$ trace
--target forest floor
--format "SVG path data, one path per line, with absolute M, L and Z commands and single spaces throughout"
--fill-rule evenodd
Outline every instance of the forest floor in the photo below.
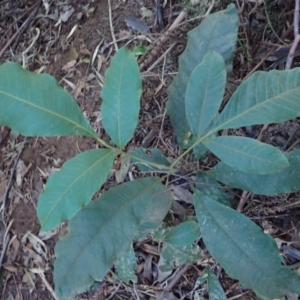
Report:
M 125 45 L 131 49 L 143 45 L 149 48 L 157 42 L 184 8 L 187 12 L 186 21 L 173 32 L 165 43 L 156 48 L 156 53 L 146 52 L 139 61 L 146 62 L 142 72 L 143 84 L 140 119 L 133 142 L 144 147 L 158 147 L 169 157 L 174 150 L 174 132 L 166 115 L 167 89 L 177 71 L 177 59 L 185 48 L 188 31 L 199 24 L 208 10 L 212 13 L 224 9 L 231 2 L 236 5 L 240 16 L 239 38 L 234 59 L 233 71 L 227 81 L 225 102 L 244 78 L 256 70 L 283 69 L 293 38 L 294 1 L 211 1 L 203 0 L 194 6 L 187 0 L 166 0 L 162 18 L 156 18 L 157 4 L 152 0 L 134 0 L 81 0 L 56 1 L 24 0 L 16 1 L 0 0 L 0 62 L 14 61 L 22 64 L 22 53 L 31 45 L 26 55 L 26 68 L 34 72 L 51 74 L 74 98 L 99 135 L 103 135 L 103 129 L 99 124 L 100 94 L 105 72 L 115 51 L 115 45 L 121 47 Z M 0 200 L 9 188 L 4 214 L 8 228 L 7 233 L 0 229 L 0 242 L 8 232 L 9 239 L 0 274 L 0 293 L 3 300 L 55 299 L 53 279 L 54 245 L 67 232 L 64 226 L 43 236 L 39 235 L 39 224 L 36 213 L 38 199 L 50 175 L 61 167 L 63 163 L 77 154 L 96 147 L 94 139 L 77 136 L 43 138 L 37 137 L 26 139 L 6 127 L 0 127 Z M 137 299 L 137 291 L 141 299 L 158 299 L 165 287 L 157 281 L 157 265 L 159 252 L 148 238 L 135 250 L 140 264 L 137 272 L 139 283 L 135 286 L 113 281 L 111 272 L 101 284 L 95 284 L 88 293 L 78 295 L 76 299 Z M 300 213 L 300 194 L 294 193 L 272 197 L 252 196 L 252 201 L 245 206 L 243 212 L 281 242 L 289 241 L 299 235 Z M 199 264 L 190 265 L 183 270 L 179 268 L 171 276 L 172 286 L 164 295 L 164 299 L 192 299 L 190 293 L 206 265 L 214 266 L 228 299 L 258 299 L 253 292 L 243 288 L 237 281 L 230 279 L 207 253 Z M 270 126 L 264 136 L 264 141 L 288 149 L 299 140 L 299 119 Z M 142 32 L 145 24 L 130 23 L 132 16 L 145 20 L 147 32 Z M 234 134 L 245 135 L 245 129 L 239 129 Z M 262 126 L 257 126 L 251 134 L 259 133 Z M 40 31 L 38 39 L 34 42 L 37 27 Z M 208 298 L 204 287 L 203 297 Z M 243 191 L 236 191 L 239 197 Z M 2 250 L 6 247 L 1 242 Z M 295 58 L 294 67 L 298 65 Z M 112 35 L 117 39 L 115 44 Z

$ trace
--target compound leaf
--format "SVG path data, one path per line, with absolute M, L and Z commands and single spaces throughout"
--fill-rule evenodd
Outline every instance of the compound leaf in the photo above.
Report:
M 101 196 L 98 200 L 91 202 L 72 218 L 69 223 L 69 232 L 62 240 L 57 243 L 55 250 L 57 258 L 54 267 L 54 279 L 57 296 L 61 299 L 68 299 L 78 294 L 87 290 L 95 280 L 101 281 L 117 259 L 129 246 L 135 237 L 141 237 L 141 233 L 146 234 L 155 227 L 158 227 L 167 213 L 172 201 L 172 197 L 167 187 L 162 185 L 159 178 L 148 177 L 128 182 L 112 188 Z
M 114 153 L 112 150 L 102 149 L 97 149 L 84 152 L 69 160 L 63 165 L 61 170 L 53 174 L 48 181 L 46 185 L 45 190 L 41 195 L 38 202 L 37 213 L 41 226 L 41 231 L 47 231 L 52 229 L 61 223 L 71 218 L 90 201 L 92 197 L 106 180 L 112 166 L 114 158 Z
M 223 58 L 226 64 L 227 72 L 231 70 L 232 57 L 234 53 L 237 36 L 238 22 L 238 16 L 234 5 L 230 4 L 227 9 L 207 16 L 201 24 L 188 33 L 188 42 L 185 50 L 179 58 L 179 65 L 178 74 L 172 82 L 169 88 L 169 93 L 170 99 L 167 104 L 167 110 L 178 139 L 179 144 L 183 149 L 188 142 L 188 132 L 189 130 L 185 113 L 185 96 L 189 79 L 196 66 L 200 63 L 207 52 L 213 50 L 220 54 Z
M 280 150 L 272 146 L 250 138 L 233 136 L 219 136 L 206 139 L 203 142 L 207 148 L 222 160 L 223 162 L 236 169 L 245 172 L 260 174 L 268 174 L 276 172 L 288 166 L 288 160 Z
M 284 71 L 273 70 L 269 72 L 256 72 L 252 75 L 239 86 L 220 115 L 214 126 L 215 130 L 230 128 L 235 128 L 259 124 L 277 123 L 292 119 L 300 115 L 300 104 L 299 100 L 300 88 L 300 70 L 296 68 L 292 70 Z
M 134 54 L 124 47 L 123 46 L 115 55 L 112 59 L 110 66 L 105 73 L 105 80 L 101 94 L 102 100 L 101 113 L 103 125 L 113 142 L 121 149 L 125 146 L 132 137 L 138 121 L 138 117 L 140 106 L 140 101 L 142 82 L 138 65 Z
M 210 253 L 222 266 L 230 277 L 240 280 L 243 285 L 256 291 L 261 295 L 271 298 L 281 298 L 288 292 L 300 293 L 300 279 L 296 272 L 292 271 L 286 267 L 282 266 L 280 255 L 276 244 L 272 237 L 264 233 L 256 224 L 240 213 L 232 209 L 217 202 L 205 195 L 199 195 L 196 189 L 193 198 L 194 200 L 195 208 L 203 240 Z
M 75 134 L 94 137 L 98 137 L 78 106 L 69 93 L 63 89 L 53 77 L 47 74 L 37 74 L 24 69 L 18 64 L 9 62 L 0 66 L 0 125 L 5 125 L 11 128 L 15 131 L 26 136 L 43 136 L 70 135 Z
M 223 97 L 226 81 L 226 73 L 224 60 L 221 55 L 213 51 L 209 51 L 204 57 L 201 63 L 193 71 L 189 80 L 185 97 L 185 107 L 187 120 L 192 132 L 197 140 L 204 135 L 213 119 L 217 116 Z
M 265 195 L 277 195 L 281 193 L 289 193 L 295 191 L 300 190 L 300 149 L 297 149 L 285 155 L 289 162 L 289 166 L 276 173 L 264 175 L 243 172 L 229 166 L 222 162 L 219 163 L 208 172 L 208 173 L 219 181 L 229 186 L 252 192 L 256 194 Z

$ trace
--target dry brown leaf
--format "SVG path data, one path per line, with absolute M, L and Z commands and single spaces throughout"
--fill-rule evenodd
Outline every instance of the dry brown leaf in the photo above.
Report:
M 122 153 L 119 159 L 120 167 L 115 173 L 115 178 L 117 182 L 118 183 L 122 183 L 125 179 L 129 170 L 130 164 L 130 158 L 126 153 L 124 156 Z
M 85 78 L 81 78 L 83 79 L 79 79 L 76 86 L 74 93 L 74 98 L 77 99 L 77 98 L 83 89 L 84 89 L 85 85 Z
M 66 71 L 71 68 L 74 67 L 77 61 L 75 58 L 74 60 L 72 60 L 66 63 L 61 69 L 62 71 Z

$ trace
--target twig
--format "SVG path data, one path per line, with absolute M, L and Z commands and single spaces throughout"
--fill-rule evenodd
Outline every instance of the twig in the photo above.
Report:
M 39 8 L 42 2 L 42 0 L 39 0 L 35 5 L 34 3 L 35 8 L 26 20 L 18 30 L 7 42 L 0 52 L 0 58 L 6 50 L 12 43 L 16 38 L 15 44 L 14 42 L 13 49 L 15 49 L 16 48 L 22 35 L 27 28 L 34 19 L 37 14 Z
M 15 170 L 21 154 L 24 148 L 25 143 L 26 141 L 26 137 L 23 142 L 22 148 L 20 150 L 18 154 L 14 164 L 12 168 L 11 167 L 11 172 L 10 176 L 3 198 L 1 207 L 2 211 L 2 222 L 4 227 L 5 233 L 3 239 L 3 246 L 0 258 L 0 268 L 1 270 L 2 263 L 10 238 L 8 231 L 12 223 L 8 224 L 10 225 L 8 227 L 7 224 L 5 220 L 5 210 L 7 198 L 11 187 L 14 173 Z
M 133 289 L 135 296 L 136 294 L 137 300 L 140 300 L 140 298 L 137 292 L 136 287 L 134 282 L 133 285 Z
M 164 292 L 169 292 L 173 287 L 178 282 L 181 277 L 187 270 L 190 266 L 190 264 L 186 264 L 182 269 L 178 271 L 178 272 L 174 277 L 169 284 L 165 289 L 161 296 L 156 299 L 159 300 L 163 300 L 164 298 Z
M 18 154 L 15 162 L 13 167 L 11 168 L 11 172 L 8 184 L 7 185 L 3 198 L 1 207 L 2 211 L 2 221 L 4 226 L 7 227 L 7 225 L 5 221 L 5 210 L 6 202 L 8 195 L 9 192 L 11 187 L 13 177 L 15 169 L 16 169 L 18 161 L 22 152 L 24 148 L 24 146 L 26 142 L 26 137 L 23 142 L 22 148 L 20 150 Z
M 265 124 L 261 130 L 259 135 L 257 139 L 258 141 L 262 141 L 263 136 L 264 134 L 267 130 L 269 126 L 269 124 Z
M 40 34 L 40 32 L 39 28 L 36 28 L 36 35 L 33 39 L 32 43 L 29 46 L 23 53 L 22 51 L 22 66 L 25 70 L 26 67 L 25 56 L 25 54 L 29 52 L 29 51 L 34 45 Z
M 239 212 L 241 212 L 245 204 L 249 198 L 251 194 L 251 193 L 246 192 L 248 191 L 243 191 L 242 196 L 241 194 L 240 200 L 238 206 L 236 210 Z
M 295 4 L 294 19 L 294 35 L 295 37 L 298 36 L 299 32 L 299 0 L 295 0 Z
M 109 12 L 109 19 L 111 34 L 115 49 L 115 51 L 118 51 L 118 46 L 116 41 L 116 37 L 115 37 L 113 25 L 112 20 L 111 2 L 111 0 L 108 0 Z
M 295 51 L 300 41 L 299 28 L 299 0 L 295 0 L 294 22 L 294 41 L 289 53 L 286 64 L 285 70 L 290 70 L 291 68 L 295 53 Z

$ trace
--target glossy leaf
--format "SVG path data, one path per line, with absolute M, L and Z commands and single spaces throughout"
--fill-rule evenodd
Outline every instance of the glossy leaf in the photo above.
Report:
M 226 82 L 226 73 L 224 60 L 219 54 L 213 51 L 209 51 L 204 57 L 201 63 L 193 71 L 189 80 L 185 96 L 185 105 L 187 121 L 196 140 L 202 137 L 207 130 L 209 125 L 217 115 L 222 101 Z
M 296 272 L 292 271 L 286 267 L 282 266 L 281 261 L 280 253 L 275 242 L 272 237 L 264 233 L 256 224 L 240 213 L 215 201 L 207 196 L 198 194 L 196 189 L 194 196 L 194 201 L 196 213 L 204 242 L 211 255 L 220 263 L 230 277 L 238 279 L 246 287 L 253 289 L 263 296 L 273 298 L 282 298 L 288 291 L 300 293 L 300 279 Z
M 114 153 L 112 150 L 102 149 L 97 149 L 84 152 L 69 160 L 63 165 L 61 170 L 53 174 L 48 181 L 46 185 L 45 190 L 41 195 L 38 202 L 37 213 L 41 227 L 41 231 L 47 231 L 52 229 L 61 223 L 71 218 L 79 211 L 90 201 L 92 197 L 102 185 L 105 181 L 112 167 L 114 158 Z
M 234 128 L 259 124 L 277 123 L 292 119 L 300 115 L 300 104 L 299 100 L 300 88 L 300 71 L 298 67 L 292 70 L 284 71 L 273 70 L 268 72 L 256 72 L 252 75 L 239 86 L 220 115 L 214 127 L 216 130 L 228 128 Z
M 142 82 L 138 65 L 134 54 L 124 47 L 123 47 L 112 58 L 110 66 L 105 73 L 105 80 L 101 94 L 102 100 L 101 113 L 103 125 L 113 142 L 121 149 L 125 146 L 132 137 L 138 121 L 138 117 L 140 106 L 140 101 Z
M 208 171 L 210 175 L 227 185 L 244 190 L 252 192 L 256 194 L 265 195 L 276 195 L 282 193 L 288 193 L 300 190 L 300 150 L 298 149 L 286 154 L 289 164 L 289 166 L 276 173 L 265 175 L 246 173 L 235 169 L 222 162 L 218 163 L 215 167 Z
M 231 71 L 232 58 L 234 53 L 237 36 L 238 22 L 238 16 L 235 8 L 233 4 L 230 4 L 226 10 L 218 12 L 208 15 L 200 25 L 192 30 L 188 34 L 188 42 L 185 50 L 179 58 L 179 65 L 178 74 L 174 79 L 169 88 L 169 94 L 170 98 L 167 104 L 167 110 L 178 139 L 179 144 L 183 149 L 188 142 L 188 133 L 189 129 L 185 113 L 185 96 L 189 79 L 194 69 L 202 60 L 205 54 L 210 51 L 215 51 L 223 57 L 226 65 L 227 71 Z
M 226 164 L 236 169 L 246 172 L 260 174 L 268 174 L 276 172 L 288 166 L 288 161 L 282 152 L 276 148 L 268 144 L 263 143 L 256 140 L 244 137 L 230 136 L 221 136 L 204 140 L 203 142 L 207 148 L 222 160 Z
M 6 63 L 0 66 L 0 125 L 5 125 L 17 132 L 26 136 L 43 136 L 70 135 L 75 134 L 94 137 L 98 137 L 95 132 L 70 94 L 60 87 L 57 81 L 51 76 L 47 74 L 36 74 L 24 69 L 19 65 L 15 63 Z
M 158 227 L 165 216 L 172 202 L 172 197 L 167 187 L 160 184 L 160 179 L 150 177 L 135 180 L 112 188 L 101 196 L 98 200 L 91 202 L 85 207 L 73 218 L 69 221 L 69 233 L 61 240 L 57 244 L 55 250 L 57 258 L 54 267 L 54 280 L 57 296 L 61 299 L 69 299 L 82 292 L 86 291 L 92 284 L 94 280 L 101 281 L 116 260 L 131 244 L 134 237 L 141 237 L 142 233 L 147 234 L 154 228 Z
M 190 244 L 199 238 L 200 234 L 200 232 L 198 224 L 194 221 L 187 221 L 180 224 L 167 233 L 164 240 L 166 242 L 175 246 L 183 246 L 189 244 Z

